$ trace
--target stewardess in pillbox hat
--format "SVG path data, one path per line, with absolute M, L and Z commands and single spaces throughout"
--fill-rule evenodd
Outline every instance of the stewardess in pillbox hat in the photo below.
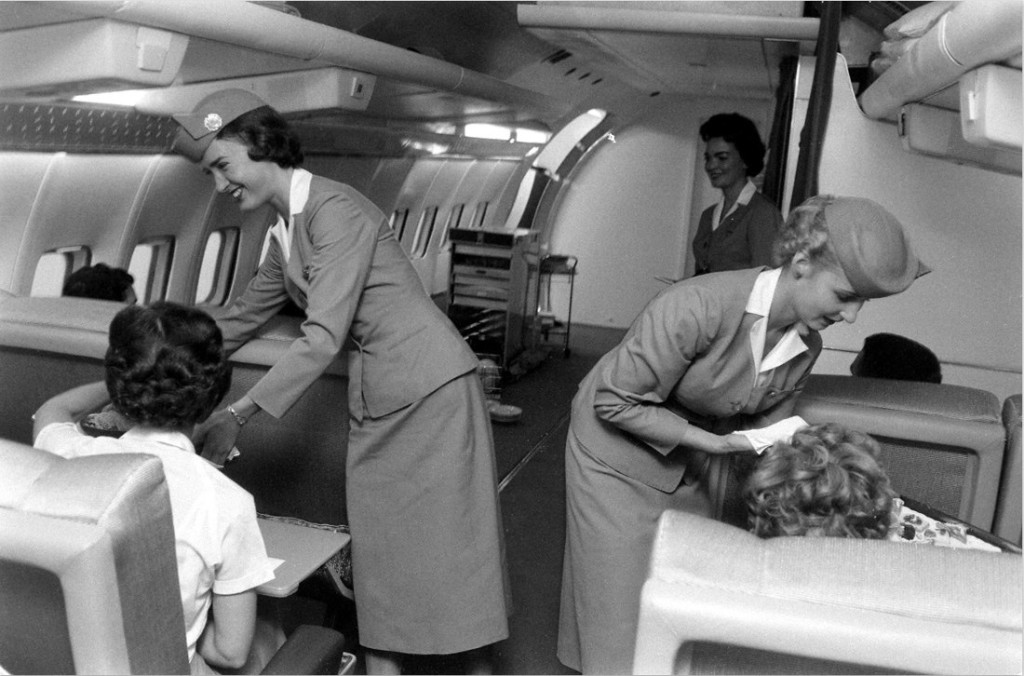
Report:
M 242 89 L 226 89 L 208 95 L 197 104 L 192 112 L 172 115 L 173 119 L 180 125 L 172 145 L 172 150 L 197 163 L 201 161 L 203 154 L 223 127 L 244 114 L 268 104 L 250 91 Z
M 917 258 L 900 222 L 882 206 L 867 198 L 838 196 L 824 208 L 825 223 L 829 233 L 829 242 L 855 292 L 863 298 L 879 298 L 899 293 L 907 289 L 916 278 L 930 272 L 929 268 Z

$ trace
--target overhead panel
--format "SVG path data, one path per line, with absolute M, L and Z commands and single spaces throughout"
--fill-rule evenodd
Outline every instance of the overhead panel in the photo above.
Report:
M 778 67 L 782 58 L 812 49 L 817 30 L 817 19 L 768 15 L 717 14 L 691 10 L 693 3 L 548 3 L 519 6 L 519 22 L 534 35 L 568 51 L 584 62 L 648 94 L 659 93 L 736 96 L 770 96 L 778 83 Z M 739 9 L 753 11 L 762 3 L 736 3 Z M 777 11 L 779 3 L 763 3 L 771 11 Z M 723 3 L 697 3 L 718 6 Z
M 188 43 L 188 36 L 144 26 L 136 26 L 104 19 L 95 19 L 26 28 L 0 32 L 0 91 L 9 95 L 40 96 L 120 89 L 143 86 L 162 86 L 170 84 L 178 74 Z

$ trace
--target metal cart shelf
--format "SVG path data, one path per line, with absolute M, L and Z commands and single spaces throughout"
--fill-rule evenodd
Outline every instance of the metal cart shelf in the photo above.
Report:
M 560 338 L 563 355 L 567 357 L 570 353 L 569 341 L 570 337 L 573 294 L 578 260 L 575 256 L 550 254 L 542 257 L 539 266 L 537 318 L 541 344 L 557 344 Z M 552 304 L 552 286 L 557 283 L 568 286 L 568 297 L 566 315 L 564 319 L 557 317 Z

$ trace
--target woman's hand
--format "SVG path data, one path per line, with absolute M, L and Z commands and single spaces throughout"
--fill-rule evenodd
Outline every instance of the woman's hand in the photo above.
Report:
M 694 425 L 688 425 L 680 445 L 702 451 L 711 454 L 754 453 L 753 444 L 745 436 L 733 433 L 725 435 L 718 435 L 699 428 Z
M 755 453 L 755 449 L 753 444 L 750 439 L 743 435 L 733 433 L 721 436 L 723 447 L 722 453 Z
M 196 426 L 192 436 L 192 440 L 197 449 L 203 457 L 219 467 L 223 467 L 238 438 L 241 428 L 233 415 L 224 408 L 213 413 L 207 420 Z

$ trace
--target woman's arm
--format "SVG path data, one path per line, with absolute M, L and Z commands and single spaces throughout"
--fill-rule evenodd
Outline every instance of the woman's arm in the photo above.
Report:
M 247 341 L 289 301 L 284 282 L 284 261 L 277 238 L 271 238 L 271 243 L 266 256 L 253 278 L 239 297 L 235 299 L 226 312 L 216 320 L 222 332 L 225 352 L 231 354 Z
M 698 428 L 668 407 L 666 402 L 694 359 L 708 346 L 720 320 L 721 312 L 716 303 L 697 287 L 682 287 L 666 292 L 648 305 L 634 324 L 630 337 L 620 345 L 606 363 L 594 396 L 594 411 L 597 416 L 644 442 L 662 455 L 667 455 L 680 445 L 714 454 L 754 450 L 749 442 L 740 435 L 720 436 Z
M 286 353 L 246 395 L 232 404 L 238 416 L 247 417 L 263 409 L 275 417 L 281 417 L 335 359 L 346 338 L 373 260 L 379 225 L 352 200 L 340 193 L 331 193 L 327 197 L 311 195 L 304 221 L 295 224 L 303 228 L 295 237 L 310 237 L 313 247 L 312 260 L 303 266 L 312 271 L 307 298 L 306 318 L 301 327 L 303 336 L 293 341 Z M 223 464 L 240 432 L 238 420 L 225 409 L 215 413 L 197 431 L 193 438 L 206 458 L 219 465 Z
M 263 410 L 276 417 L 282 416 L 335 359 L 344 345 L 366 284 L 375 255 L 378 235 L 384 220 L 364 211 L 352 198 L 340 192 L 311 190 L 310 200 L 303 221 L 296 220 L 305 230 L 296 233 L 296 237 L 308 237 L 312 245 L 312 260 L 303 260 L 303 267 L 309 270 L 306 317 L 301 326 L 302 335 L 292 343 L 286 353 L 248 393 L 250 399 Z
M 236 594 L 228 595 L 213 594 L 211 607 L 207 619 L 207 623 L 197 645 L 197 649 L 204 659 L 213 666 L 236 669 L 244 665 L 248 656 L 252 643 L 256 619 L 256 610 L 257 596 L 254 589 Z
M 99 381 L 71 389 L 53 397 L 43 404 L 33 416 L 33 440 L 43 428 L 52 423 L 76 421 L 84 415 L 109 402 L 109 396 L 105 382 Z
M 192 435 L 192 441 L 202 456 L 218 467 L 223 467 L 236 443 L 243 426 L 250 418 L 261 410 L 246 394 L 234 403 L 214 412 L 204 421 L 197 425 Z

